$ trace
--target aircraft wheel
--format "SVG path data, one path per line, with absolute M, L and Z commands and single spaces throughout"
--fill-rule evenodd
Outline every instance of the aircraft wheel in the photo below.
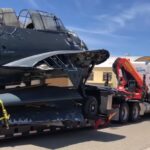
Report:
M 131 108 L 130 106 L 130 110 L 129 117 L 130 121 L 135 122 L 139 120 L 140 112 L 140 108 L 138 103 L 132 103 Z
M 89 117 L 93 117 L 97 115 L 98 113 L 98 102 L 96 98 L 92 96 L 89 96 L 89 98 L 88 96 L 84 106 L 84 111 L 85 115 L 87 115 Z
M 123 103 L 120 105 L 119 118 L 119 122 L 122 123 L 127 123 L 129 118 L 129 107 L 127 103 Z

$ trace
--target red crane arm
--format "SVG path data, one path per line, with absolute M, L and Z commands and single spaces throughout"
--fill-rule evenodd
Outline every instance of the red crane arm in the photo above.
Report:
M 129 60 L 125 58 L 117 58 L 113 65 L 113 68 L 118 80 L 120 81 L 121 79 L 124 85 L 127 84 L 128 81 L 129 80 L 135 80 L 139 88 L 142 88 L 143 86 L 144 85 L 142 76 L 138 73 L 134 66 L 131 64 L 130 60 Z M 125 78 L 125 74 L 126 76 L 128 73 L 129 78 L 128 76 L 128 80 Z
M 137 71 L 133 65 L 131 64 L 130 60 L 129 60 L 125 58 L 117 58 L 115 62 L 113 64 L 113 70 L 116 75 L 118 81 L 118 85 L 117 90 L 120 91 L 121 91 L 127 95 L 126 98 L 129 99 L 142 99 L 142 98 L 144 94 L 142 93 L 146 93 L 148 88 L 146 87 L 145 82 L 142 77 Z M 132 81 L 136 84 L 134 88 L 133 87 L 131 91 L 130 85 L 130 81 Z

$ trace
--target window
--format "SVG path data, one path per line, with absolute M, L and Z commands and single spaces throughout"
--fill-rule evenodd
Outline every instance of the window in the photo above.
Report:
M 57 30 L 57 26 L 55 21 L 54 18 L 47 15 L 41 15 L 43 23 L 44 23 L 44 26 L 46 30 L 51 30 L 56 31 Z
M 103 72 L 103 81 L 106 81 L 108 77 L 108 81 L 111 81 L 112 79 L 112 72 Z
M 88 80 L 92 81 L 93 79 L 94 81 L 94 73 L 92 71 L 90 75 L 88 78 Z
M 0 24 L 3 24 L 7 26 L 12 26 L 19 27 L 19 24 L 16 14 L 13 9 L 9 8 L 7 9 L 1 8 L 0 11 Z

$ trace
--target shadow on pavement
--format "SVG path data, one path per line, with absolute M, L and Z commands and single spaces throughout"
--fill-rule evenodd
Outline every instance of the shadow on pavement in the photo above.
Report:
M 109 131 L 105 132 L 101 129 L 98 131 L 90 128 L 87 128 L 83 129 L 79 129 L 67 131 L 60 131 L 55 133 L 38 135 L 25 137 L 18 138 L 1 141 L 0 147 L 12 147 L 26 145 L 33 145 L 49 149 L 54 149 L 61 148 L 75 144 L 93 141 L 106 142 L 110 142 L 120 140 L 126 138 L 126 137 L 122 135 L 109 133 Z M 116 128 L 125 126 L 134 125 L 147 121 L 150 121 L 150 115 L 146 115 L 143 117 L 141 117 L 139 122 L 133 124 L 133 123 L 124 124 L 124 125 L 115 122 L 111 123 L 108 127 L 105 128 L 117 129 Z
M 24 145 L 33 145 L 45 148 L 51 149 L 55 149 L 64 147 L 69 146 L 71 145 L 85 142 L 90 141 L 108 142 L 120 140 L 126 137 L 121 135 L 109 133 L 107 132 L 99 131 L 91 129 L 78 129 L 80 130 L 58 132 L 58 133 L 40 135 L 34 136 L 24 137 L 13 139 L 2 141 L 1 142 L 0 147 L 12 147 Z
M 116 128 L 125 126 L 134 125 L 147 121 L 150 121 L 150 114 L 147 114 L 139 118 L 139 121 L 135 122 L 131 122 L 125 123 L 122 124 L 116 121 L 112 121 L 111 124 L 108 125 L 107 128 L 116 129 Z

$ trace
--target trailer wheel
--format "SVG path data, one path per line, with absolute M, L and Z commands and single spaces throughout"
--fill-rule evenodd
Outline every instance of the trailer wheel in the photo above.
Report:
M 89 96 L 89 98 L 88 96 L 84 106 L 84 114 L 89 117 L 93 117 L 98 114 L 98 102 L 96 98 L 92 96 Z
M 129 117 L 130 121 L 134 122 L 138 121 L 140 112 L 140 108 L 138 103 L 133 103 L 130 108 L 130 110 Z
M 127 103 L 123 103 L 120 105 L 119 118 L 119 122 L 122 123 L 127 123 L 129 118 L 129 107 Z

